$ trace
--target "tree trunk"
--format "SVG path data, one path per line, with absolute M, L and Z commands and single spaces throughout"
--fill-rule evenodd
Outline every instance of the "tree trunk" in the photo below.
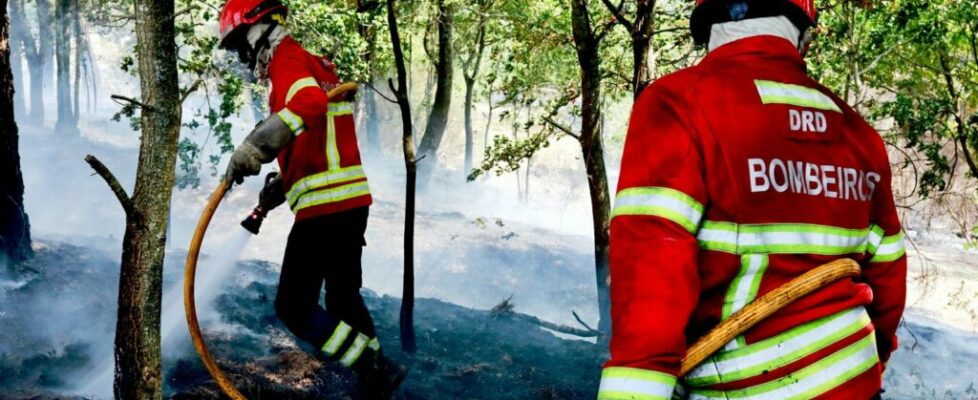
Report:
M 10 51 L 9 28 L 7 16 L 7 0 L 0 0 L 0 223 L 0 264 L 6 264 L 6 259 L 16 264 L 32 256 L 29 222 L 23 206 L 24 185 L 20 166 L 18 130 L 14 115 L 13 100 L 14 91 L 9 56 Z
M 636 17 L 633 23 L 631 35 L 632 40 L 633 62 L 633 71 L 632 86 L 635 100 L 648 84 L 651 78 L 651 73 L 648 63 L 648 57 L 651 40 L 654 31 L 655 13 L 656 0 L 639 0 L 637 6 Z
M 77 127 L 80 111 L 80 94 L 79 85 L 82 77 L 81 72 L 83 41 L 81 34 L 80 17 L 80 6 L 78 3 L 79 0 L 75 0 L 71 8 L 71 23 L 72 35 L 75 39 L 74 56 L 74 65 L 73 100 L 72 104 L 73 116 L 73 125 Z
M 609 252 L 610 202 L 601 131 L 599 123 L 601 113 L 599 39 L 590 26 L 590 19 L 587 0 L 572 0 L 572 29 L 581 71 L 581 87 L 582 105 L 580 141 L 587 174 L 591 202 L 594 239 L 596 281 L 599 306 L 599 317 L 598 330 L 607 337 L 610 332 L 609 264 L 608 260 Z
M 77 126 L 72 108 L 71 83 L 71 56 L 70 52 L 71 32 L 71 16 L 72 0 L 58 0 L 56 11 L 56 25 L 55 40 L 57 83 L 56 87 L 58 118 L 54 130 L 59 133 L 73 135 L 78 134 Z
M 53 82 L 54 54 L 54 38 L 51 5 L 50 0 L 35 0 L 38 26 L 38 49 L 40 60 L 39 66 L 41 70 L 42 80 L 39 81 L 43 87 L 43 82 Z
M 376 49 L 377 35 L 372 23 L 378 9 L 382 5 L 380 1 L 372 0 L 357 0 L 357 11 L 363 15 L 360 20 L 368 20 L 367 24 L 362 22 L 358 27 L 359 34 L 367 44 L 366 49 L 362 56 L 364 61 L 368 66 L 368 82 L 373 83 L 375 74 L 374 63 Z M 368 154 L 380 154 L 381 148 L 379 133 L 379 119 L 377 113 L 376 94 L 373 89 L 365 91 L 360 104 L 363 108 L 363 120 L 365 131 L 365 149 Z
M 465 147 L 463 175 L 466 180 L 473 168 L 473 146 L 474 146 L 472 113 L 474 92 L 476 80 L 478 76 L 482 59 L 485 49 L 485 34 L 486 30 L 485 19 L 479 21 L 479 31 L 475 51 L 469 57 L 464 68 L 463 73 L 465 81 L 466 89 L 464 109 L 465 117 Z
M 177 70 L 174 22 L 174 0 L 135 0 L 135 25 L 138 53 L 138 65 L 142 103 L 147 105 L 141 111 L 142 137 L 134 191 L 130 203 L 121 198 L 127 213 L 120 280 L 115 356 L 116 361 L 114 390 L 116 399 L 162 399 L 160 324 L 162 274 L 169 210 L 174 178 L 177 142 L 180 130 L 181 112 Z
M 433 172 L 437 167 L 437 151 L 440 146 L 448 120 L 451 101 L 453 82 L 453 74 L 452 35 L 454 11 L 448 0 L 438 0 L 438 59 L 435 66 L 437 77 L 437 82 L 434 101 L 419 148 L 420 157 L 428 159 L 421 164 L 420 173 L 421 187 L 425 187 Z
M 405 65 L 400 36 L 398 30 L 394 0 L 387 0 L 387 16 L 397 73 L 398 82 L 395 88 L 393 81 L 389 81 L 389 85 L 395 94 L 401 115 L 403 136 L 402 141 L 403 151 L 406 170 L 406 193 L 404 243 L 404 273 L 402 301 L 400 313 L 400 329 L 402 350 L 407 353 L 414 353 L 416 349 L 416 341 L 413 326 L 414 292 L 414 271 L 413 254 L 415 212 L 416 172 L 416 163 L 408 87 L 407 85 L 408 73 Z
M 14 43 L 13 47 L 21 49 L 23 55 L 27 62 L 30 85 L 30 102 L 29 113 L 26 118 L 29 123 L 36 124 L 42 124 L 44 118 L 43 95 L 43 61 L 37 45 L 28 25 L 26 16 L 23 6 L 23 0 L 9 1 L 11 15 L 10 40 Z

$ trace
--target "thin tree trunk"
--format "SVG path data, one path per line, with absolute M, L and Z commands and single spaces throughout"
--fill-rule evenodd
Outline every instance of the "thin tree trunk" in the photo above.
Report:
M 435 65 L 437 76 L 437 82 L 434 101 L 419 148 L 420 157 L 428 159 L 421 164 L 420 173 L 421 188 L 425 187 L 433 172 L 437 167 L 437 151 L 440 146 L 448 120 L 451 101 L 453 82 L 453 75 L 452 34 L 454 13 L 453 6 L 446 0 L 438 0 L 438 59 Z
M 372 23 L 377 11 L 382 4 L 379 0 L 357 0 L 357 12 L 365 15 L 360 17 L 367 23 L 361 23 L 358 27 L 359 34 L 367 44 L 366 49 L 362 56 L 363 60 L 368 66 L 368 81 L 373 83 L 375 74 L 374 63 L 376 50 L 377 34 Z M 372 90 L 367 90 L 362 98 L 361 103 L 363 111 L 362 119 L 365 130 L 365 147 L 368 154 L 380 154 L 381 150 L 379 131 L 379 119 L 377 114 L 376 93 Z
M 466 179 L 473 169 L 473 153 L 474 139 L 472 113 L 474 92 L 476 80 L 479 74 L 481 63 L 485 49 L 485 34 L 486 28 L 484 19 L 480 19 L 479 26 L 479 30 L 475 52 L 471 54 L 466 63 L 463 73 L 466 87 L 464 108 L 465 126 L 465 148 L 463 170 L 463 174 Z
M 181 118 L 180 95 L 178 83 L 174 21 L 174 0 L 135 0 L 135 30 L 138 49 L 138 67 L 140 80 L 141 116 L 142 137 L 134 191 L 130 199 L 107 170 L 99 171 L 116 193 L 126 213 L 126 231 L 124 236 L 119 291 L 119 302 L 115 344 L 115 398 L 120 399 L 162 399 L 161 351 L 160 346 L 160 317 L 162 276 L 168 220 Z
M 595 266 L 597 290 L 599 306 L 599 318 L 598 330 L 606 336 L 610 333 L 609 257 L 610 198 L 605 164 L 601 129 L 599 123 L 601 116 L 599 38 L 592 30 L 587 0 L 572 0 L 572 27 L 581 73 L 582 107 L 581 112 L 582 130 L 580 136 L 580 141 L 587 174 L 592 210 L 592 218 L 594 238 Z
M 44 118 L 43 95 L 43 74 L 44 64 L 38 47 L 27 23 L 27 18 L 23 6 L 23 0 L 9 1 L 11 15 L 10 40 L 14 43 L 13 47 L 21 49 L 23 57 L 27 60 L 27 66 L 30 83 L 30 102 L 29 113 L 26 118 L 27 122 L 33 124 L 42 124 Z
M 42 77 L 41 84 L 46 81 L 52 83 L 54 76 L 53 72 L 54 66 L 54 38 L 52 18 L 52 12 L 50 0 L 35 0 L 38 26 L 38 50 L 41 60 L 40 64 Z
M 0 221 L 4 222 L 0 227 L 0 261 L 8 260 L 17 263 L 29 258 L 32 254 L 29 222 L 23 206 L 24 185 L 20 166 L 18 130 L 14 115 L 13 98 L 14 91 L 10 63 L 10 51 L 9 28 L 7 16 L 7 0 L 0 0 Z
M 389 80 L 390 87 L 395 94 L 401 114 L 403 138 L 402 142 L 406 173 L 406 193 L 404 243 L 404 273 L 402 301 L 400 313 L 401 349 L 407 353 L 414 353 L 416 349 L 416 341 L 413 326 L 414 294 L 414 235 L 416 180 L 416 164 L 411 114 L 407 83 L 408 75 L 405 65 L 400 36 L 398 30 L 394 0 L 387 0 L 387 16 L 397 73 L 398 82 L 396 88 L 393 82 Z
M 70 77 L 71 73 L 70 69 L 71 61 L 70 49 L 71 33 L 71 16 L 72 0 L 58 0 L 56 11 L 56 32 L 55 39 L 57 83 L 56 87 L 58 118 L 55 127 L 55 131 L 63 134 L 74 135 L 78 133 L 72 108 L 72 102 Z
M 74 71 L 73 94 L 73 125 L 77 127 L 80 111 L 80 94 L 79 85 L 81 80 L 82 46 L 83 39 L 81 35 L 80 16 L 80 6 L 77 0 L 72 3 L 71 12 L 71 19 L 72 35 L 75 39 L 74 56 Z

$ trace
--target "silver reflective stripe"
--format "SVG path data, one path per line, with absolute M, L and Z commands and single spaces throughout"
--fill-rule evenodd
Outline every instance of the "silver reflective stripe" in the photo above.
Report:
M 347 338 L 352 329 L 349 325 L 341 321 L 330 337 L 320 350 L 330 356 L 334 355 L 337 352 L 339 348 Z
M 739 225 L 734 223 L 705 221 L 697 236 L 701 249 L 727 252 L 737 254 L 764 253 L 838 255 L 864 253 L 868 247 L 870 229 L 852 229 L 810 224 L 771 224 Z
M 338 187 L 311 192 L 301 196 L 293 207 L 293 211 L 297 212 L 302 209 L 314 206 L 342 201 L 369 194 L 369 188 L 366 181 L 360 181 Z
M 862 306 L 840 312 L 796 327 L 776 336 L 760 341 L 732 351 L 720 351 L 684 377 L 688 384 L 695 387 L 701 387 L 740 380 L 761 375 L 767 372 L 789 364 L 821 350 L 863 329 L 871 324 L 870 317 Z
M 837 112 L 841 113 L 842 111 L 833 99 L 816 89 L 811 88 L 799 85 L 762 80 L 755 80 L 755 85 L 763 104 L 785 104 Z
M 336 116 L 349 115 L 353 114 L 354 106 L 352 102 L 337 102 L 333 103 L 331 102 L 328 107 L 328 111 L 329 115 Z
M 614 400 L 625 399 L 648 400 L 667 400 L 671 398 L 674 391 L 676 378 L 670 375 L 655 371 L 622 367 L 608 367 L 603 369 L 598 394 L 598 400 Z
M 724 302 L 721 319 L 726 320 L 756 298 L 763 275 L 768 265 L 768 256 L 765 254 L 750 254 L 742 256 L 742 268 L 732 282 L 729 289 Z M 743 335 L 738 337 L 726 344 L 725 349 L 732 350 L 742 346 L 744 343 Z
M 638 215 L 657 216 L 675 222 L 690 232 L 695 234 L 703 213 L 704 206 L 688 195 L 680 191 L 663 187 L 642 187 L 624 189 L 617 194 L 612 214 L 612 218 L 629 215 Z
M 364 351 L 367 346 L 368 338 L 363 334 L 358 334 L 353 343 L 340 360 L 340 363 L 346 367 L 350 367 L 357 361 Z
M 904 237 L 902 232 L 895 235 L 884 237 L 881 241 L 881 243 L 870 260 L 871 263 L 888 262 L 895 261 L 904 255 L 906 251 L 904 241 Z
M 335 116 L 329 114 L 327 118 L 326 145 L 326 153 L 328 161 L 327 170 L 336 170 L 340 168 L 340 158 L 337 144 L 335 124 Z
M 884 232 L 882 228 L 876 225 L 872 225 L 870 229 L 868 241 L 868 247 L 867 251 L 870 253 L 875 253 L 883 239 Z
M 797 400 L 814 398 L 844 384 L 850 380 L 869 370 L 879 362 L 874 334 L 870 333 L 862 339 L 798 371 L 773 381 L 738 390 L 719 391 L 707 390 L 691 390 L 690 399 L 702 400 L 713 399 L 776 400 Z
M 334 184 L 342 183 L 365 178 L 366 177 L 362 166 L 358 165 L 339 169 L 340 170 L 327 171 L 306 177 L 295 183 L 286 195 L 286 197 L 290 205 L 294 205 L 300 196 L 310 191 L 319 189 Z

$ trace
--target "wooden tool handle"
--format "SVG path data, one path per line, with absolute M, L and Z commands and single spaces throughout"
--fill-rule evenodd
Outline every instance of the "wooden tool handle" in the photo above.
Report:
M 729 342 L 769 316 L 808 294 L 842 278 L 859 276 L 861 272 L 860 265 L 853 260 L 846 258 L 827 263 L 812 270 L 761 297 L 734 314 L 728 319 L 722 322 L 691 346 L 681 364 L 680 377 L 685 375 L 719 349 Z

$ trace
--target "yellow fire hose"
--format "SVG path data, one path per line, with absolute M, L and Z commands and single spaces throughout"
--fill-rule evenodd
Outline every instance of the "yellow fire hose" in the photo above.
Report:
M 193 344 L 206 368 L 224 393 L 233 400 L 246 400 L 246 398 L 241 394 L 221 371 L 213 359 L 203 339 L 197 316 L 194 293 L 196 270 L 201 245 L 208 226 L 218 206 L 230 188 L 229 181 L 223 179 L 210 198 L 200 218 L 192 239 L 188 252 L 185 271 L 184 284 L 184 303 L 187 322 Z M 327 95 L 329 99 L 337 98 L 346 93 L 357 89 L 357 83 L 347 82 L 329 91 Z
M 751 303 L 722 322 L 691 346 L 681 364 L 680 376 L 684 376 L 690 371 L 726 344 L 772 314 L 808 294 L 842 278 L 859 276 L 861 272 L 860 265 L 853 260 L 846 258 L 827 263 L 808 272 L 780 287 L 773 290 Z

